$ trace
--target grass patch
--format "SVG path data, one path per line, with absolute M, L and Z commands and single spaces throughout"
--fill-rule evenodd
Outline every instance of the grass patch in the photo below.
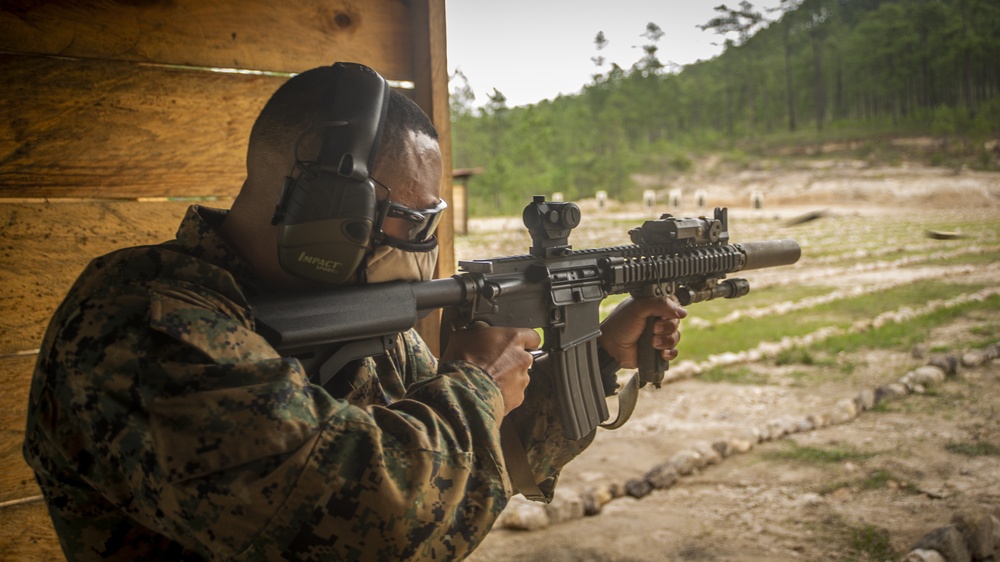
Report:
M 861 318 L 871 318 L 883 312 L 896 310 L 905 306 L 916 308 L 931 300 L 951 298 L 963 292 L 973 292 L 981 289 L 983 285 L 958 285 L 932 281 L 925 281 L 821 305 L 790 315 L 781 315 L 752 319 L 746 319 L 702 329 L 691 326 L 684 327 L 681 348 L 684 358 L 699 361 L 713 354 L 729 351 L 735 352 L 755 348 L 761 341 L 779 341 L 783 338 L 805 335 L 826 326 L 848 327 Z M 926 315 L 900 324 L 890 323 L 878 329 L 831 338 L 810 348 L 835 357 L 839 352 L 857 349 L 863 346 L 870 348 L 893 348 L 901 345 L 910 346 L 923 340 L 929 328 L 948 322 L 970 311 L 985 306 L 1000 306 L 1000 296 L 995 296 L 982 303 L 971 303 Z
M 917 317 L 903 323 L 889 323 L 879 328 L 855 334 L 846 334 L 832 337 L 811 347 L 812 349 L 834 355 L 843 352 L 849 352 L 864 348 L 879 348 L 886 349 L 911 347 L 925 339 L 928 332 L 933 328 L 953 321 L 985 307 L 1000 307 L 1000 297 L 996 295 L 982 302 L 972 302 Z M 960 291 L 954 291 L 953 295 Z
M 874 413 L 887 413 L 895 411 L 898 409 L 892 406 L 900 401 L 892 401 L 884 400 L 877 403 L 868 411 Z
M 830 321 L 844 320 L 853 321 L 860 318 L 871 318 L 883 312 L 896 310 L 904 306 L 916 307 L 921 306 L 931 300 L 948 299 L 964 292 L 975 292 L 987 286 L 982 284 L 959 285 L 940 281 L 926 280 L 916 282 L 882 291 L 873 292 L 856 297 L 822 305 L 812 309 L 812 313 L 826 316 Z
M 921 262 L 920 266 L 964 265 L 989 265 L 998 261 L 998 255 L 995 253 L 987 253 L 968 253 L 935 259 L 931 259 Z
M 881 562 L 887 560 L 898 560 L 898 554 L 891 545 L 889 532 L 885 529 L 871 525 L 862 525 L 848 528 L 849 538 L 849 545 L 852 551 L 862 559 Z M 852 558 L 856 560 L 860 558 Z
M 863 490 L 874 490 L 886 488 L 890 481 L 897 481 L 888 471 L 882 470 L 878 470 L 868 476 L 859 483 L 859 487 Z
M 984 349 L 1000 342 L 1000 325 L 993 323 L 972 327 L 968 332 L 975 340 L 966 343 L 965 346 L 972 349 Z
M 821 375 L 812 372 L 800 370 L 794 370 L 787 375 L 795 381 L 796 385 L 800 386 L 804 383 L 810 382 L 809 383 L 827 379 Z
M 842 553 L 840 560 L 855 562 L 864 560 L 874 562 L 882 562 L 894 560 L 898 560 L 900 555 L 892 547 L 890 534 L 886 529 L 865 523 L 853 524 L 840 514 L 833 514 L 825 519 L 817 531 L 829 541 L 836 541 Z
M 970 329 L 971 334 L 979 338 L 985 338 L 986 341 L 994 341 L 1000 338 L 1000 325 L 996 324 L 988 324 L 990 325 L 976 326 Z
M 830 287 L 810 285 L 795 286 L 791 285 L 766 287 L 759 289 L 754 288 L 752 275 L 747 276 L 750 286 L 750 293 L 746 296 L 735 300 L 727 299 L 720 299 L 689 305 L 688 310 L 691 315 L 713 322 L 725 317 L 740 308 L 761 308 L 787 301 L 794 302 L 808 298 L 822 296 L 830 292 Z
M 784 449 L 763 452 L 762 456 L 767 459 L 785 462 L 789 461 L 810 464 L 832 464 L 850 461 L 861 461 L 873 457 L 874 453 L 866 453 L 843 447 L 834 447 L 824 448 L 800 445 L 789 441 Z
M 700 381 L 717 383 L 724 382 L 733 384 L 752 385 L 762 385 L 770 383 L 770 378 L 765 374 L 741 366 L 739 367 L 716 367 L 704 372 L 697 377 Z
M 682 338 L 679 348 L 684 358 L 699 361 L 706 359 L 709 355 L 730 351 L 741 351 L 755 348 L 761 341 L 778 341 L 787 336 L 797 336 L 806 334 L 831 324 L 826 318 L 814 316 L 804 318 L 800 316 L 793 319 L 787 315 L 748 320 L 742 320 L 726 324 L 713 326 L 707 329 L 699 329 L 692 326 L 682 326 Z
M 910 483 L 901 480 L 888 471 L 884 470 L 877 470 L 859 479 L 853 480 L 844 480 L 831 482 L 821 487 L 819 493 L 823 495 L 827 495 L 841 489 L 849 489 L 856 492 L 865 491 L 871 491 L 887 489 L 892 489 L 909 494 L 914 494 L 918 493 L 915 487 Z M 895 488 L 892 488 L 890 483 L 895 483 Z
M 1000 447 L 992 443 L 978 440 L 971 442 L 950 442 L 945 445 L 945 449 L 953 453 L 971 457 L 984 456 L 1000 456 Z
M 819 364 L 820 363 L 809 349 L 800 347 L 794 347 L 789 349 L 783 350 L 775 357 L 775 364 L 779 366 L 794 364 L 810 366 Z M 830 364 L 830 362 L 825 362 L 825 364 Z

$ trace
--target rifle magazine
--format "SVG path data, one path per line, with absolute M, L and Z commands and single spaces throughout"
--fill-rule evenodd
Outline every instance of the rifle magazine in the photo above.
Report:
M 598 346 L 595 337 L 564 349 L 553 350 L 548 353 L 552 367 L 553 384 L 565 437 L 572 440 L 577 440 L 589 434 L 601 423 L 609 418 L 598 355 Z

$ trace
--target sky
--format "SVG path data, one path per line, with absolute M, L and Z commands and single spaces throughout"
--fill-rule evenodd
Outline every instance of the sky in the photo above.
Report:
M 476 95 L 475 106 L 483 105 L 494 88 L 505 94 L 509 107 L 531 104 L 563 94 L 576 94 L 590 81 L 597 68 L 590 59 L 598 54 L 626 69 L 643 57 L 642 45 L 649 41 L 642 37 L 648 22 L 656 23 L 664 33 L 658 44 L 657 56 L 662 63 L 688 64 L 712 58 L 721 52 L 723 38 L 711 31 L 703 31 L 696 27 L 717 15 L 713 8 L 725 0 L 450 0 L 446 3 L 448 64 L 449 75 L 459 68 L 465 74 Z M 599 54 L 594 43 L 595 37 L 602 30 L 609 44 Z M 777 6 L 780 0 L 759 0 L 752 3 L 760 10 Z M 726 0 L 733 8 L 739 0 Z

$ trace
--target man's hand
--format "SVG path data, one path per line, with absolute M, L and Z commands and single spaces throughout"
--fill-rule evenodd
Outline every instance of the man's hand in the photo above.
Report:
M 446 351 L 440 357 L 440 361 L 466 361 L 482 368 L 492 377 L 499 386 L 504 399 L 505 415 L 521 404 L 524 399 L 524 393 L 529 381 L 528 371 L 533 364 L 533 357 L 527 350 L 537 349 L 541 342 L 540 336 L 533 330 L 525 328 L 511 328 L 489 327 L 478 324 L 466 329 L 459 330 L 450 335 Z
M 660 350 L 663 358 L 668 361 L 676 358 L 678 353 L 676 347 L 680 339 L 679 320 L 687 316 L 687 311 L 672 297 L 666 298 L 646 298 L 638 299 L 628 298 L 618 305 L 601 325 L 602 334 L 598 339 L 598 343 L 611 355 L 618 360 L 622 368 L 636 368 L 638 364 L 637 343 L 646 325 L 647 318 L 655 317 L 654 327 L 653 348 Z

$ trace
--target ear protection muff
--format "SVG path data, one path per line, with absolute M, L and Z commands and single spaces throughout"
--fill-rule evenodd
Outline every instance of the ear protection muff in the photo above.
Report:
M 381 76 L 369 67 L 354 63 L 335 63 L 333 67 L 335 74 L 335 90 L 331 120 L 305 132 L 322 134 L 322 143 L 317 161 L 297 161 L 298 177 L 287 176 L 272 223 L 279 225 L 278 256 L 281 267 L 289 273 L 318 283 L 339 284 L 346 282 L 360 265 L 380 224 L 376 224 L 379 214 L 374 182 L 369 177 L 389 100 L 389 86 Z

